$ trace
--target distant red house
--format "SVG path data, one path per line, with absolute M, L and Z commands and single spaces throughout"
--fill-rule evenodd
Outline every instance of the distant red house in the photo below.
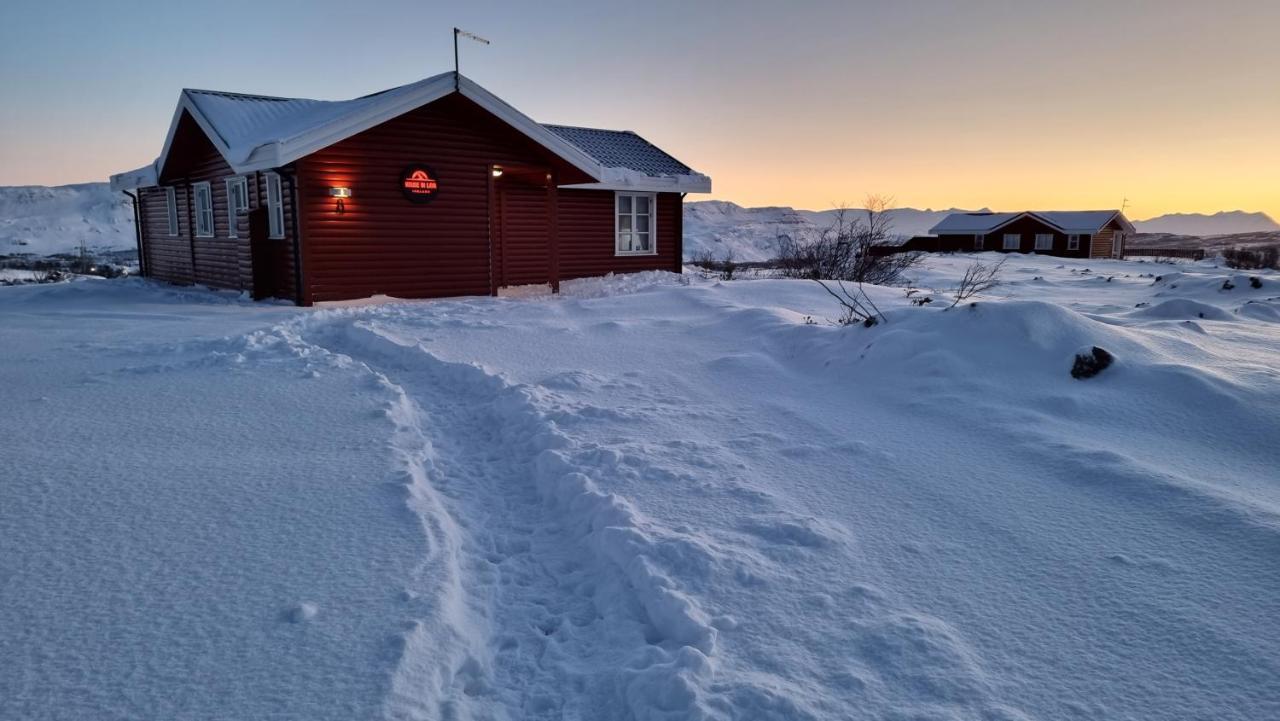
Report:
M 183 89 L 159 158 L 149 166 L 111 177 L 112 188 L 137 194 L 139 260 L 146 276 L 172 282 L 251 291 L 255 297 L 282 297 L 301 304 L 382 294 L 407 298 L 492 294 L 505 286 L 558 283 L 569 278 L 653 269 L 680 271 L 682 260 L 682 199 L 686 192 L 710 192 L 711 181 L 632 132 L 539 124 L 463 76 L 449 73 L 348 101 L 326 101 Z
M 906 243 L 904 249 L 934 252 L 968 252 L 985 251 L 1035 253 L 1066 257 L 1095 258 L 1123 258 L 1126 239 L 1135 232 L 1135 228 L 1119 210 L 1095 211 L 1045 211 L 952 213 L 932 228 L 929 236 L 917 236 Z

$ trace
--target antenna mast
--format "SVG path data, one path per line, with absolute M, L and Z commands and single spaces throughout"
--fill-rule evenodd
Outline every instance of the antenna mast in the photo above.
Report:
M 453 27 L 453 45 L 455 65 L 455 88 L 457 88 L 459 75 L 459 63 L 458 40 L 459 36 L 461 36 L 486 45 L 491 45 L 490 41 L 472 33 L 463 30 L 457 27 Z

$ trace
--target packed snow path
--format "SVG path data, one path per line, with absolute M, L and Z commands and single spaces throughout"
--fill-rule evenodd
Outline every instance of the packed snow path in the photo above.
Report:
M 1199 264 L 1086 263 L 1029 257 L 1012 261 L 1002 296 L 951 311 L 910 307 L 900 289 L 874 289 L 892 321 L 871 329 L 806 324 L 834 313 L 823 291 L 804 282 L 748 281 L 683 287 L 657 276 L 574 283 L 561 299 L 471 299 L 306 311 L 235 303 L 198 305 L 213 296 L 126 283 L 4 290 L 6 360 L 5 431 L 19 453 L 0 511 L 0 717 L 595 718 L 1251 719 L 1280 717 L 1280 451 L 1280 276 L 1247 277 Z M 103 465 L 62 453 L 63 482 L 50 484 L 39 460 L 55 427 L 101 416 L 117 423 L 88 437 Z M 152 452 L 118 450 L 172 426 L 174 453 L 198 461 L 179 487 L 197 500 L 173 496 Z M 1089 382 L 1068 377 L 1071 355 L 1096 343 L 1116 353 L 1117 364 Z M 954 281 L 967 259 L 935 258 L 916 280 L 928 292 Z M 194 527 L 216 530 L 217 545 L 183 538 Z M 261 502 L 288 515 L 244 513 Z M 105 588 L 125 605 L 98 603 Z

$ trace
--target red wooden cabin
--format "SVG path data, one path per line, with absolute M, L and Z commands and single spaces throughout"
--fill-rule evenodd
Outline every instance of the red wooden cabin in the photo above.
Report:
M 1080 211 L 963 212 L 950 214 L 930 230 L 931 235 L 913 238 L 904 245 L 904 249 L 937 252 L 953 252 L 988 251 L 1030 253 L 1079 258 L 1123 258 L 1126 238 L 1136 233 L 1135 228 L 1120 210 Z
M 376 295 L 416 298 L 497 293 L 504 286 L 557 283 L 571 278 L 654 269 L 680 271 L 682 260 L 682 199 L 686 192 L 710 192 L 710 180 L 631 132 L 539 124 L 463 76 L 451 72 L 349 101 L 324 101 L 183 89 L 159 158 L 152 165 L 111 177 L 112 188 L 137 195 L 139 259 L 145 276 L 172 282 L 251 291 L 255 297 L 281 297 L 303 304 Z

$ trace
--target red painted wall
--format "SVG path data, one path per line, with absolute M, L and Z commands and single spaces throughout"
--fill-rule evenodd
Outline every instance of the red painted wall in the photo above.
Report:
M 169 159 L 160 179 L 160 186 L 140 189 L 141 236 L 148 277 L 184 285 L 197 284 L 226 289 L 253 290 L 253 277 L 247 213 L 236 217 L 237 238 L 230 237 L 226 180 L 236 175 L 190 116 L 184 115 L 179 122 Z M 269 241 L 279 261 L 275 264 L 283 275 L 276 279 L 280 297 L 294 298 L 292 207 L 287 174 L 282 174 L 285 211 L 285 239 Z M 195 237 L 195 205 L 192 184 L 203 181 L 210 183 L 214 215 L 214 237 Z M 265 206 L 266 192 L 265 178 L 260 172 L 247 175 L 250 211 Z M 175 236 L 169 236 L 165 187 L 175 187 L 180 232 Z
M 546 188 L 489 177 L 492 165 L 546 170 L 564 185 L 592 180 L 460 95 L 451 95 L 315 153 L 297 162 L 300 180 L 302 259 L 306 298 L 311 302 L 362 297 L 378 294 L 409 298 L 488 294 L 492 285 L 514 285 L 550 282 L 552 265 L 547 239 L 553 228 L 558 231 L 560 279 L 658 268 L 679 269 L 680 195 L 661 194 L 658 204 L 658 255 L 641 257 L 614 257 L 613 191 L 557 189 L 554 213 L 546 212 Z M 439 192 L 429 204 L 414 204 L 402 196 L 400 174 L 413 162 L 430 166 L 439 178 Z M 337 186 L 353 189 L 343 214 L 338 214 L 328 189 Z M 510 225 L 502 238 L 497 206 L 499 189 L 505 189 Z
M 655 254 L 647 256 L 615 256 L 614 192 L 609 190 L 559 189 L 558 194 L 558 219 L 560 242 L 560 275 L 562 280 L 606 274 L 610 272 L 632 272 L 646 270 L 680 271 L 682 260 L 682 199 L 678 193 L 659 193 L 657 199 Z

